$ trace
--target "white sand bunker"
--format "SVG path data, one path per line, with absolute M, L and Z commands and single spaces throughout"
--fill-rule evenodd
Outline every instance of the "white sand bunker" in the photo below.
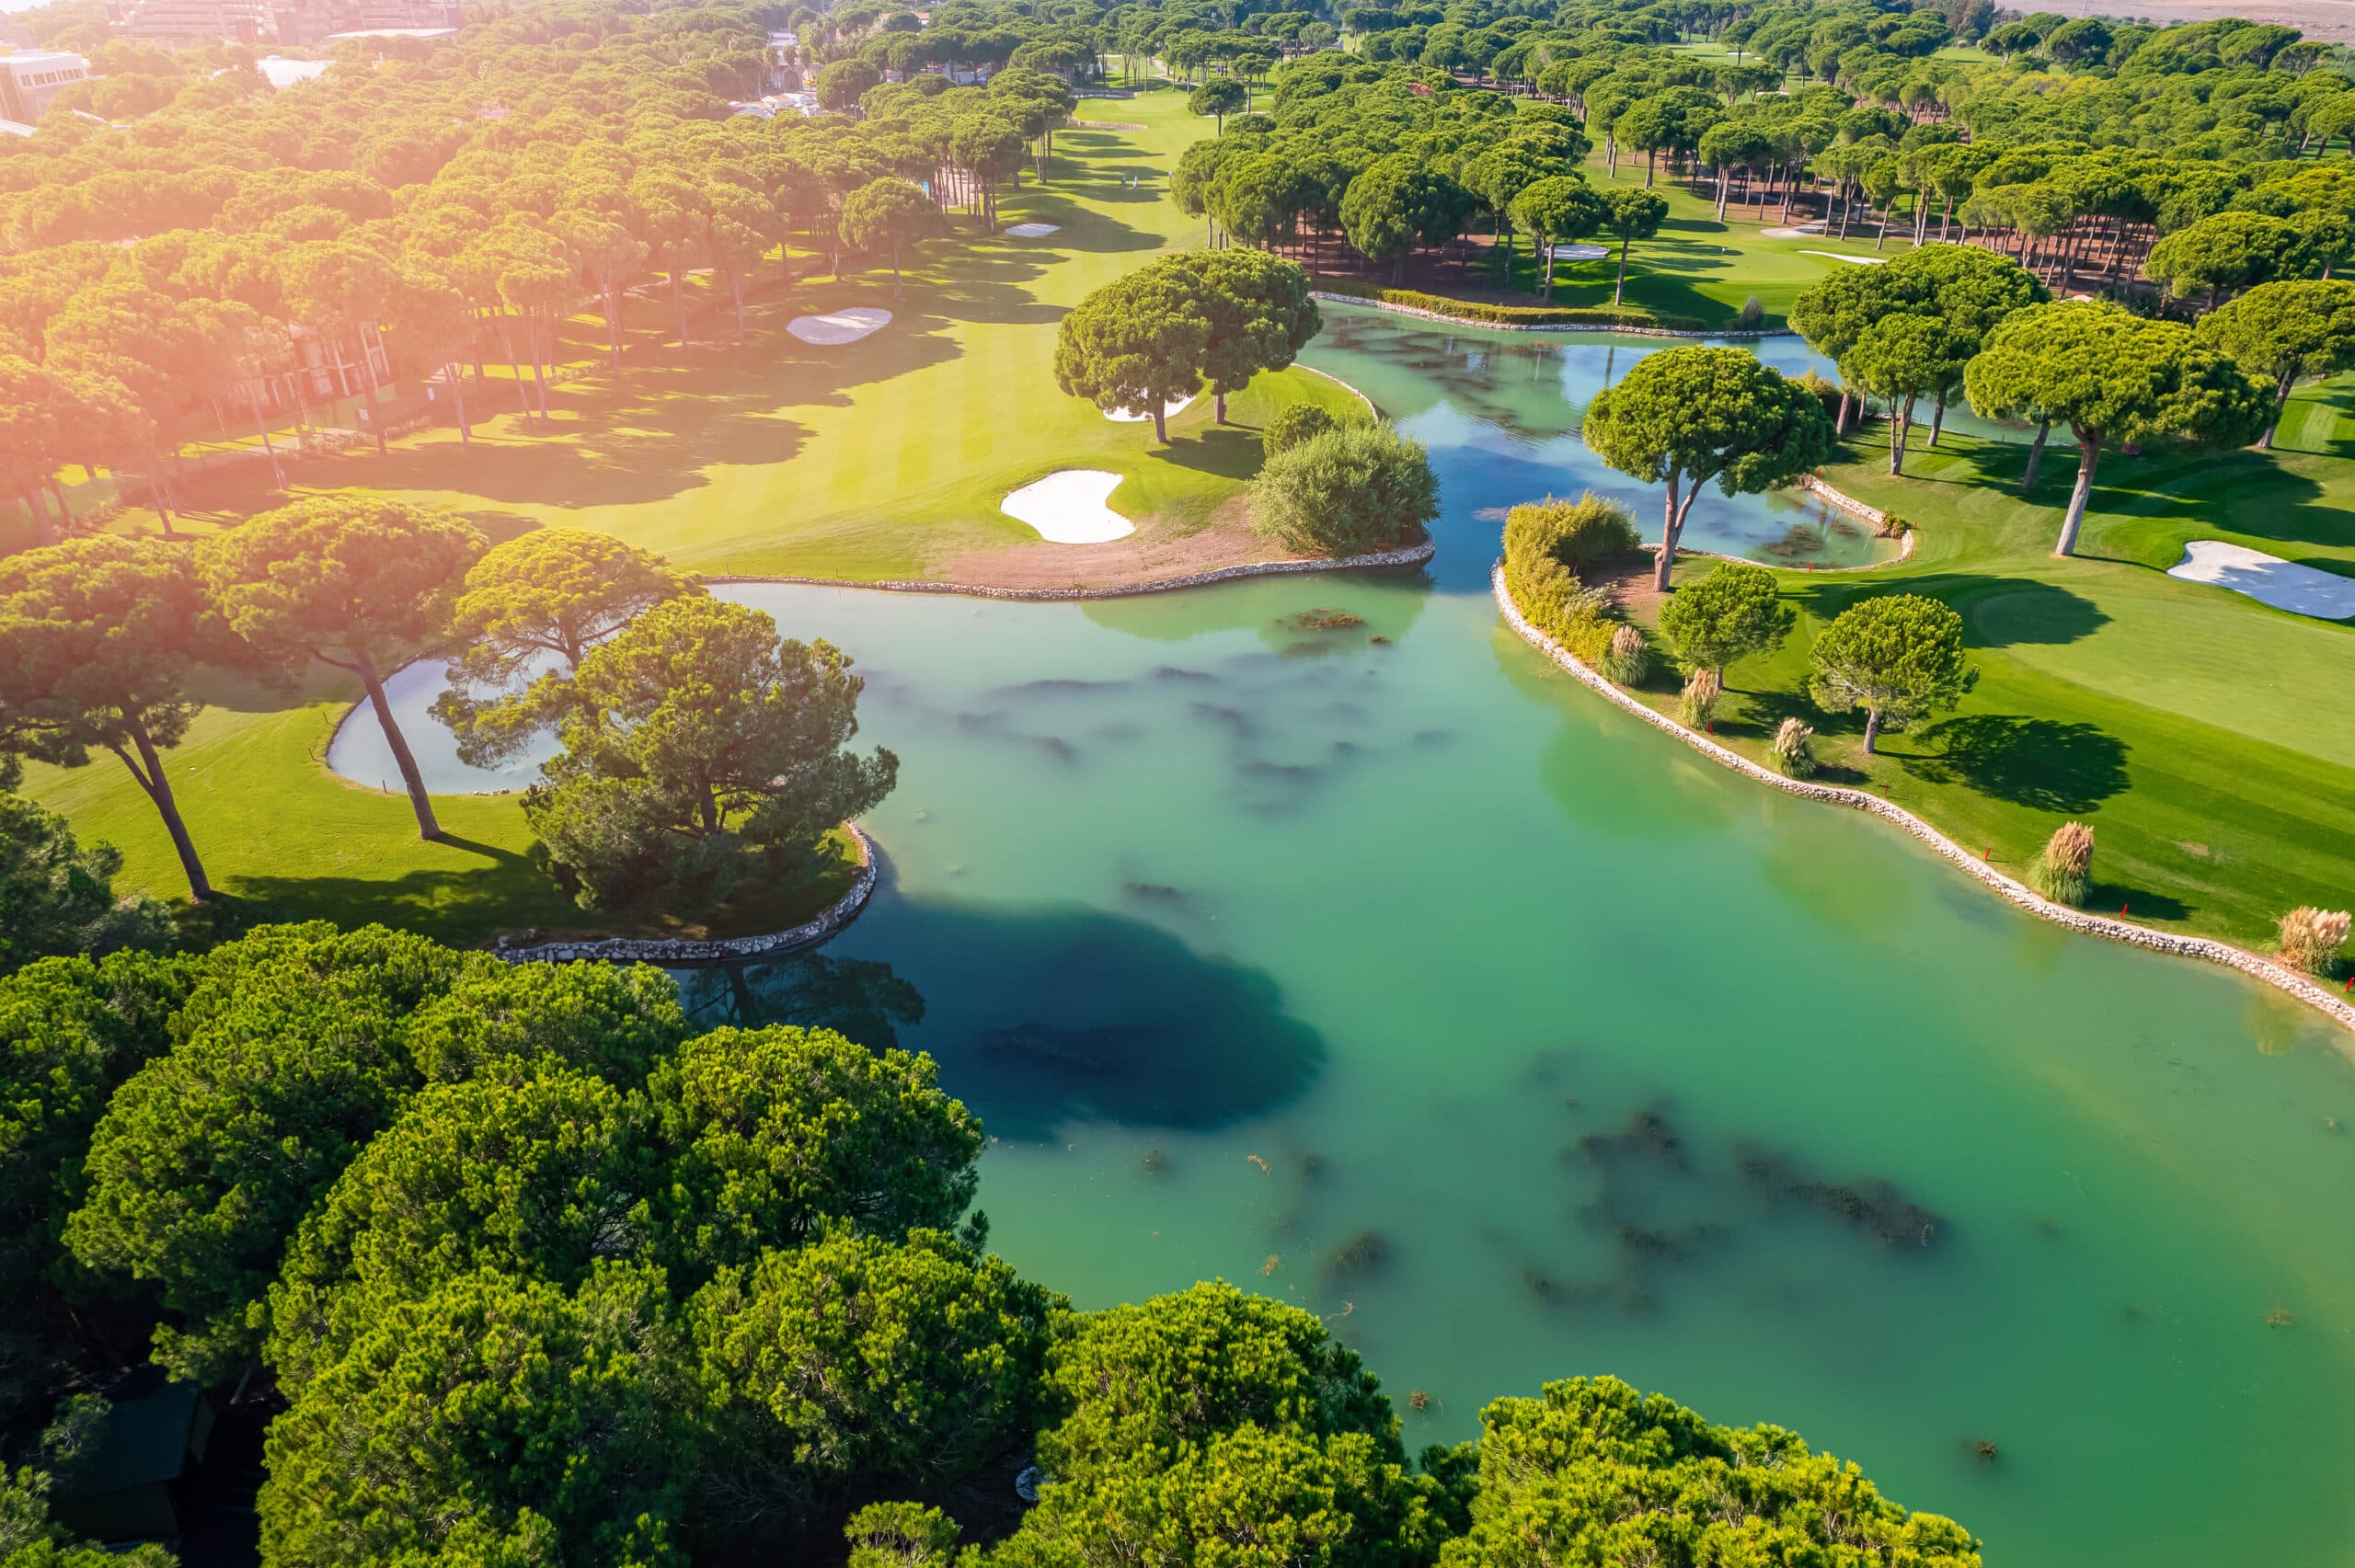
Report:
M 1060 225 L 1041 223 L 1025 223 L 1007 226 L 1004 233 L 1010 235 L 1026 238 L 1043 237 L 1060 232 Z
M 1104 417 L 1116 422 L 1141 422 L 1149 420 L 1154 417 L 1150 411 L 1132 412 L 1121 409 L 1107 410 Z M 1193 395 L 1164 405 L 1163 412 L 1165 418 L 1175 417 L 1195 401 Z
M 1803 250 L 1799 254 L 1814 256 L 1855 265 L 1882 265 L 1889 258 L 1878 256 L 1860 256 L 1810 249 Z
M 1821 221 L 1795 226 L 1766 227 L 1760 231 L 1762 237 L 1783 238 L 1821 237 L 1826 230 Z
M 1109 508 L 1109 497 L 1123 479 L 1119 474 L 1092 470 L 1068 470 L 1055 473 L 1009 493 L 1002 502 L 1001 510 L 1033 528 L 1047 541 L 1068 544 L 1097 544 L 1118 539 L 1134 532 L 1133 522 Z
M 2219 541 L 2188 541 L 2184 560 L 2167 572 L 2170 577 L 2223 587 L 2294 613 L 2327 620 L 2355 618 L 2355 579 L 2291 562 L 2259 551 Z
M 787 329 L 797 338 L 814 345 L 838 345 L 857 341 L 887 326 L 892 318 L 891 312 L 875 307 L 858 306 L 824 314 L 798 316 L 789 322 Z
M 1553 247 L 1552 255 L 1555 259 L 1577 261 L 1602 259 L 1611 254 L 1607 246 L 1591 244 L 1575 243 L 1559 245 Z

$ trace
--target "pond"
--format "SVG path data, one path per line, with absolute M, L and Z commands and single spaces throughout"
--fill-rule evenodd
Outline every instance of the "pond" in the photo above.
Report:
M 1614 1373 L 1731 1423 L 1778 1422 L 1862 1465 L 1898 1501 L 1958 1516 L 2003 1565 L 2319 1563 L 2345 1559 L 2355 1452 L 2355 1257 L 2343 1243 L 2355 1169 L 2355 1076 L 2333 1029 L 2284 998 L 2224 972 L 2070 935 L 2015 912 L 1884 824 L 1759 789 L 1602 704 L 1501 628 L 1485 583 L 1496 527 L 1465 512 L 1520 494 L 1479 481 L 1474 442 L 1440 450 L 1450 486 L 1432 573 L 1278 580 L 1088 605 L 1005 604 L 764 585 L 725 590 L 852 653 L 867 679 L 861 739 L 899 752 L 901 785 L 868 822 L 884 857 L 882 887 L 856 926 L 813 956 L 682 976 L 698 1016 L 832 1023 L 868 1043 L 925 1049 L 992 1131 L 981 1193 L 998 1251 L 1091 1307 L 1220 1276 L 1312 1308 L 1367 1356 L 1402 1408 L 1409 1447 L 1473 1435 L 1483 1402 L 1575 1373 Z M 478 788 L 424 711 L 439 674 L 419 666 L 396 681 L 397 704 L 440 788 Z M 338 742 L 336 765 L 373 783 L 382 739 L 364 713 Z M 1488 406 L 1450 384 L 1407 419 Z M 1318 630 L 1303 614 L 1337 609 L 1364 623 Z

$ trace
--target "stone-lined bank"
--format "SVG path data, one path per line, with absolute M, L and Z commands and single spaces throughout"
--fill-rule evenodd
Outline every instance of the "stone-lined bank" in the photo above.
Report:
M 1353 556 L 1244 564 L 1167 578 L 1095 588 L 1049 589 L 1017 589 L 921 579 L 865 580 L 787 576 L 713 576 L 700 578 L 706 585 L 771 584 L 866 589 L 904 593 L 922 593 L 1011 601 L 1068 601 L 1146 595 L 1258 577 L 1420 566 L 1432 558 L 1436 544 L 1429 540 L 1415 545 Z
M 547 962 L 596 961 L 675 965 L 718 963 L 784 956 L 816 945 L 834 935 L 854 920 L 872 894 L 879 875 L 873 841 L 855 823 L 844 823 L 858 852 L 860 863 L 847 892 L 812 920 L 783 932 L 722 940 L 611 938 L 515 946 L 511 938 L 500 938 L 492 950 L 496 956 L 511 962 Z
M 2214 939 L 2170 933 L 2054 903 L 2022 883 L 2001 873 L 1911 812 L 1868 792 L 1796 780 L 1758 764 L 1646 705 L 1584 664 L 1522 616 L 1506 586 L 1501 560 L 1491 568 L 1492 590 L 1503 616 L 1515 632 L 1568 673 L 1623 708 L 1725 766 L 1791 795 L 1862 810 L 1893 822 L 2023 910 L 2073 930 L 2157 952 L 2220 964 L 2245 973 L 2310 1005 L 2347 1029 L 2355 1030 L 2355 1007 L 2311 979 L 2268 958 Z
M 1370 297 L 1312 290 L 1310 297 L 1323 302 L 1358 306 L 1459 326 L 1513 332 L 1558 333 L 1588 333 L 1691 339 L 1717 339 L 1729 341 L 1757 341 L 1771 338 L 1795 336 L 1786 329 L 1770 330 L 1679 328 L 1588 323 L 1528 323 L 1496 321 L 1452 315 Z

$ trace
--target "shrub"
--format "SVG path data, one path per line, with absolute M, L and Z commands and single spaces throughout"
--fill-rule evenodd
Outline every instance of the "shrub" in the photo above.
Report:
M 1337 422 L 1326 409 L 1313 405 L 1297 404 L 1284 406 L 1270 418 L 1262 434 L 1263 454 L 1269 458 L 1337 428 Z
M 1353 279 L 1320 276 L 1315 281 L 1318 292 L 1370 300 L 1455 319 L 1513 326 L 1578 326 L 1666 328 L 1687 331 L 1710 330 L 1713 324 L 1693 317 L 1657 313 L 1629 306 L 1572 307 L 1501 305 L 1457 299 L 1403 289 L 1389 288 Z
M 1271 457 L 1250 485 L 1249 506 L 1254 530 L 1294 550 L 1344 556 L 1389 547 L 1407 538 L 1438 515 L 1438 485 L 1424 449 L 1387 425 L 1338 427 Z
M 1641 631 L 1634 625 L 1622 624 L 1614 631 L 1601 662 L 1604 673 L 1616 683 L 1629 686 L 1639 684 L 1648 674 L 1651 661 L 1650 649 Z
M 2093 829 L 2072 820 L 2055 830 L 2030 870 L 2029 882 L 2038 891 L 2054 902 L 2082 908 L 2087 898 L 2095 843 Z
M 1756 330 L 1763 320 L 1764 310 L 1762 303 L 1753 295 L 1746 298 L 1740 311 L 1740 324 L 1746 329 Z
M 1574 574 L 1582 574 L 1600 565 L 1638 550 L 1641 537 L 1628 512 L 1619 503 L 1588 490 L 1575 503 L 1548 498 L 1544 502 L 1517 505 L 1509 511 L 1506 525 L 1506 551 L 1509 557 L 1517 550 L 1542 552 Z
M 1818 399 L 1827 415 L 1836 420 L 1844 395 L 1838 383 L 1824 377 L 1810 368 L 1794 378 L 1804 390 Z
M 1789 778 L 1803 779 L 1812 777 L 1819 770 L 1820 764 L 1812 750 L 1813 728 L 1796 717 L 1786 717 L 1778 728 L 1772 743 L 1772 750 L 1777 765 Z
M 2293 967 L 2316 975 L 2330 974 L 2350 931 L 2350 916 L 2349 911 L 2328 911 L 2313 906 L 2300 906 L 2281 917 L 2279 927 L 2280 953 L 2283 961 Z
M 1609 588 L 1588 588 L 1555 553 L 1556 532 L 1544 523 L 1549 509 L 1514 509 L 1541 515 L 1518 529 L 1509 521 L 1505 538 L 1504 567 L 1508 592 L 1524 617 L 1571 654 L 1590 666 L 1601 664 L 1615 633 L 1612 615 L 1613 595 Z
M 1680 700 L 1680 714 L 1686 726 L 1702 728 L 1713 719 L 1715 708 L 1722 694 L 1722 682 L 1713 670 L 1704 669 L 1694 672 L 1683 686 Z

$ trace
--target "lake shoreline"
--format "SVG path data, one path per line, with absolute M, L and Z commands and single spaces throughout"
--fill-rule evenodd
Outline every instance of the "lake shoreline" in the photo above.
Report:
M 2058 904 L 1990 865 L 1916 814 L 1868 792 L 1793 779 L 1760 765 L 1646 705 L 1590 668 L 1525 618 L 1512 600 L 1499 560 L 1491 569 L 1491 590 L 1509 627 L 1563 670 L 1624 709 L 1672 736 L 1704 756 L 1757 782 L 1805 798 L 1862 810 L 1894 823 L 2023 911 L 2077 932 L 2167 955 L 2198 959 L 2235 969 L 2302 1001 L 2349 1032 L 2355 1032 L 2355 1008 L 2318 982 L 2268 957 L 2215 939 L 2177 934 Z

